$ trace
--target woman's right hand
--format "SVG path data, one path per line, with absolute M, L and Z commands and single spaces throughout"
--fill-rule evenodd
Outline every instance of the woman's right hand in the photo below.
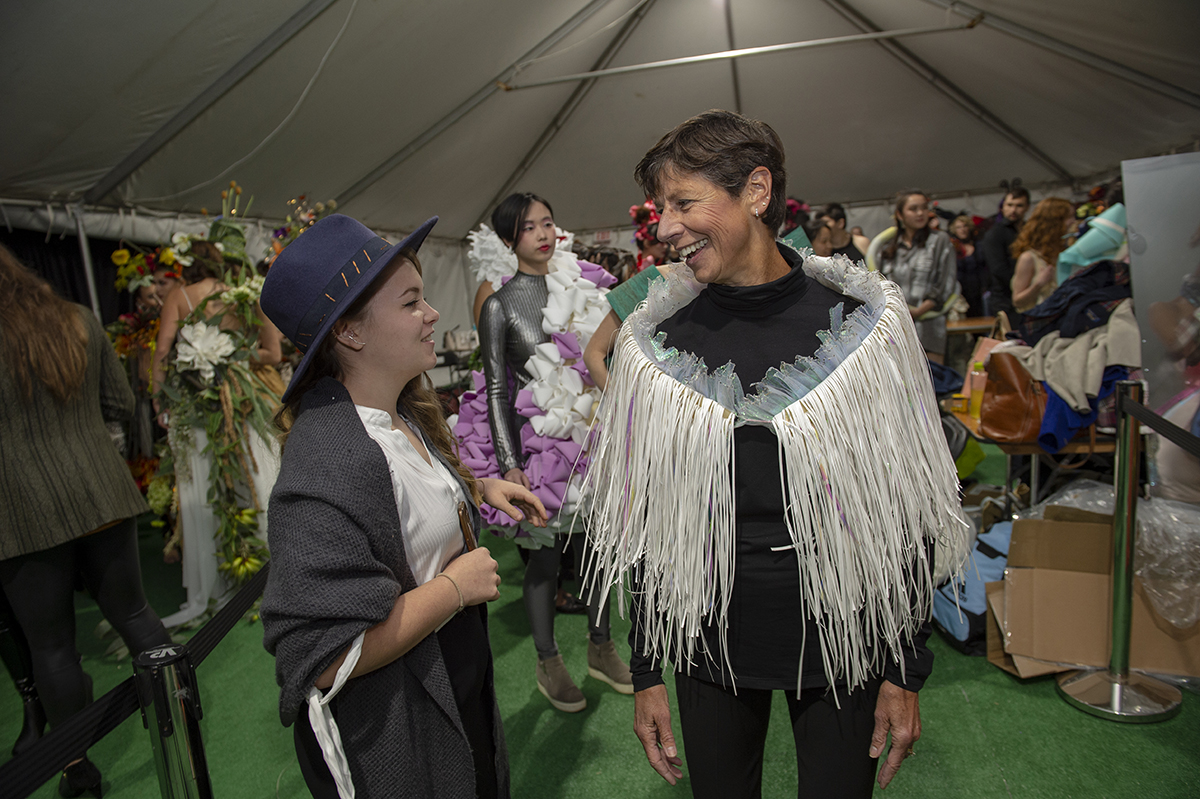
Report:
M 151 400 L 156 422 L 162 429 L 167 430 L 169 429 L 169 421 L 168 414 L 162 410 L 161 404 L 158 398 L 155 397 Z
M 527 489 L 531 489 L 531 483 L 527 476 L 521 468 L 518 467 L 508 470 L 504 475 L 504 480 L 521 485 Z
M 643 747 L 650 764 L 670 785 L 674 785 L 683 775 L 681 767 L 684 762 L 678 755 L 672 727 L 669 701 L 666 686 L 659 684 L 635 693 L 635 732 Z
M 465 606 L 472 606 L 499 599 L 499 587 L 501 579 L 498 573 L 498 565 L 487 548 L 481 546 L 456 558 L 444 569 L 444 573 L 451 577 L 461 591 Z

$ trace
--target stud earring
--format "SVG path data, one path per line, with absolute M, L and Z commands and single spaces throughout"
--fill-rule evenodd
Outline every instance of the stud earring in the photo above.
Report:
M 757 220 L 758 217 L 759 219 L 759 209 L 757 208 L 754 209 L 754 214 Z

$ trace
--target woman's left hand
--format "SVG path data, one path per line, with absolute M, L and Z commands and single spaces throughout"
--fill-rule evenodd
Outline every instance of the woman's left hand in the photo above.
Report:
M 516 522 L 527 521 L 536 527 L 545 527 L 548 515 L 543 504 L 531 491 L 520 484 L 501 479 L 491 478 L 481 478 L 483 500 L 489 505 L 508 515 Z
M 879 772 L 877 780 L 881 788 L 886 788 L 899 769 L 904 759 L 913 754 L 912 748 L 921 735 L 918 694 L 901 688 L 885 680 L 880 688 L 875 711 L 875 725 L 870 748 L 870 757 L 877 758 L 882 755 L 889 731 L 891 735 L 891 743 L 885 763 Z

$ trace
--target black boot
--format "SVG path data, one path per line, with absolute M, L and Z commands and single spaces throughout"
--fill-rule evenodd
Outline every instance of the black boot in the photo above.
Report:
M 98 768 L 85 756 L 82 760 L 67 767 L 64 771 L 59 783 L 58 790 L 60 796 L 69 799 L 82 795 L 85 791 L 90 793 L 97 799 L 101 799 L 102 794 L 101 783 L 101 774 Z
M 13 756 L 17 757 L 30 748 L 43 734 L 47 723 L 45 714 L 32 679 L 14 680 L 18 691 L 22 698 L 24 718 L 21 731 L 12 750 Z

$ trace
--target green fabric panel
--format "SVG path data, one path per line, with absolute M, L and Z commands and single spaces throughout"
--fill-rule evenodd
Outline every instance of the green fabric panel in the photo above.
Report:
M 799 226 L 781 239 L 796 250 L 803 248 L 811 248 L 811 243 L 803 228 Z
M 614 288 L 607 294 L 606 298 L 612 309 L 622 321 L 647 297 L 650 283 L 654 279 L 661 276 L 656 266 L 651 266 Z

